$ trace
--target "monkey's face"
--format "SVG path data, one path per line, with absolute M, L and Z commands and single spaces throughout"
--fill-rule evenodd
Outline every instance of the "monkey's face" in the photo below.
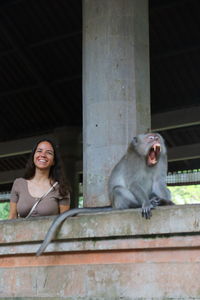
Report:
M 164 142 L 162 138 L 159 134 L 151 133 L 147 134 L 141 134 L 134 138 L 133 144 L 135 149 L 139 155 L 144 157 L 146 161 L 147 166 L 152 167 L 156 165 L 158 163 L 161 153 L 164 154 L 166 153 L 166 149 L 164 145 Z
M 161 150 L 161 144 L 160 144 L 158 136 L 151 135 L 147 137 L 147 143 L 150 145 L 149 150 L 146 157 L 147 165 L 151 167 L 152 166 L 156 165 L 159 159 L 160 154 Z

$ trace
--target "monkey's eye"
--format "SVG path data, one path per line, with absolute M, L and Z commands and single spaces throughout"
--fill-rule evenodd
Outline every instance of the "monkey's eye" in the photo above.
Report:
M 154 140 L 155 136 L 151 135 L 149 136 L 148 137 L 149 140 Z

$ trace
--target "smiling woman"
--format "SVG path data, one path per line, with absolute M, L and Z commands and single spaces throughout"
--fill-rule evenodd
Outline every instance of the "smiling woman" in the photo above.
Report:
M 12 188 L 10 200 L 10 214 L 9 218 L 11 219 L 19 217 L 56 215 L 70 209 L 70 186 L 64 179 L 61 168 L 58 150 L 51 140 L 42 140 L 36 144 L 27 163 L 25 174 L 24 178 L 19 178 L 15 180 Z

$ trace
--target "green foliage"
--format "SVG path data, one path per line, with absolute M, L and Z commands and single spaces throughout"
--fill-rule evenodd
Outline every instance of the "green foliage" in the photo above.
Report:
M 188 185 L 184 186 L 173 186 L 167 187 L 170 189 L 172 197 L 172 201 L 173 201 L 177 204 L 187 204 L 196 203 L 200 203 L 200 185 Z
M 9 211 L 10 207 L 10 203 L 8 202 L 2 202 L 4 203 L 0 203 L 0 220 L 8 219 Z
M 83 208 L 83 196 L 79 196 L 78 205 L 79 208 Z

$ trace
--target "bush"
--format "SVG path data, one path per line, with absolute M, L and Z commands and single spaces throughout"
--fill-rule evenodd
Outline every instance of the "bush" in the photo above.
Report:
M 4 203 L 0 203 L 0 220 L 7 219 L 8 219 L 9 214 L 10 204 L 9 202 L 2 202 Z
M 200 185 L 188 185 L 184 186 L 173 186 L 167 187 L 170 189 L 172 197 L 172 201 L 173 201 L 177 204 L 187 204 L 196 203 L 200 203 Z

